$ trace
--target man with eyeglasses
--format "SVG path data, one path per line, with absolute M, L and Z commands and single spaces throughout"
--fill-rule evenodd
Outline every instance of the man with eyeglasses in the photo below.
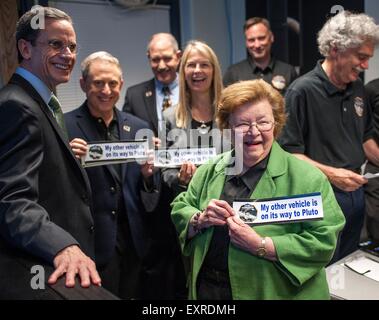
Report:
M 37 6 L 23 15 L 17 23 L 16 36 L 19 66 L 9 82 L 0 92 L 0 288 L 0 299 L 55 299 L 70 298 L 70 292 L 74 293 L 89 287 L 90 292 L 102 284 L 94 262 L 94 230 L 91 209 L 91 193 L 87 176 L 71 151 L 67 138 L 58 99 L 55 96 L 57 84 L 68 82 L 76 60 L 76 37 L 71 18 L 65 13 L 57 9 Z M 37 17 L 44 20 L 44 28 L 39 28 L 35 23 Z M 41 267 L 39 274 L 33 279 L 35 265 Z M 65 287 L 77 287 L 69 291 Z M 62 276 L 66 276 L 60 281 L 56 281 Z M 49 285 L 45 284 L 45 276 Z

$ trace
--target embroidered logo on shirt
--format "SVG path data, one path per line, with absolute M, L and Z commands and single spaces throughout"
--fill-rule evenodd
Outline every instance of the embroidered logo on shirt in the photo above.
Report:
M 361 117 L 363 116 L 364 106 L 364 102 L 362 98 L 360 97 L 355 97 L 354 100 L 354 107 L 356 112 L 359 117 Z
M 286 86 L 286 81 L 284 77 L 280 75 L 277 75 L 273 77 L 271 82 L 272 82 L 273 87 L 277 89 L 278 90 L 283 90 Z

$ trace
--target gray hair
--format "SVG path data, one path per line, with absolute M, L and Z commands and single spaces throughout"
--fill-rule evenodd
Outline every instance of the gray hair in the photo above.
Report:
M 84 59 L 81 64 L 81 69 L 82 77 L 84 80 L 88 77 L 89 70 L 91 63 L 97 60 L 105 61 L 109 63 L 113 64 L 117 66 L 120 72 L 122 79 L 122 71 L 121 66 L 118 59 L 109 53 L 105 51 L 99 51 L 91 54 Z
M 365 14 L 355 14 L 348 11 L 342 11 L 327 21 L 319 32 L 317 40 L 319 51 L 323 57 L 328 57 L 332 48 L 336 48 L 342 51 L 352 48 L 356 48 L 359 47 L 366 42 L 372 42 L 375 46 L 379 44 L 379 26 L 375 23 L 374 19 Z
M 33 28 L 32 24 L 32 20 L 38 15 L 42 13 L 45 19 L 65 20 L 73 24 L 72 20 L 70 16 L 64 12 L 56 8 L 48 7 L 44 7 L 37 5 L 32 7 L 32 9 L 24 13 L 18 21 L 16 27 L 16 44 L 21 38 L 29 42 L 34 46 L 40 32 L 40 28 Z M 23 58 L 19 50 L 17 44 L 18 57 L 18 61 L 21 62 Z
M 169 42 L 176 53 L 179 49 L 178 43 L 174 36 L 172 34 L 168 33 L 157 33 L 153 35 L 152 36 L 147 46 L 147 54 L 148 56 L 150 52 L 150 48 L 153 42 L 159 40 L 165 40 Z

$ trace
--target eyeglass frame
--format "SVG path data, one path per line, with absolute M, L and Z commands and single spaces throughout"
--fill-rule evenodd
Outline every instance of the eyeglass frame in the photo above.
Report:
M 235 125 L 232 126 L 233 129 L 240 132 L 245 133 L 249 132 L 251 129 L 251 128 L 255 126 L 258 131 L 262 133 L 263 132 L 267 132 L 273 129 L 276 123 L 275 121 L 262 121 L 258 122 L 252 122 L 250 123 L 246 122 Z M 269 129 L 264 129 L 266 130 L 259 129 L 259 126 L 264 123 L 271 124 Z M 241 127 L 242 126 L 248 126 L 248 128 L 247 130 L 243 130 L 237 127 Z
M 48 42 L 36 41 L 34 42 L 39 43 L 45 45 L 46 45 L 53 50 L 57 52 L 62 52 L 67 48 L 68 48 L 71 54 L 77 54 L 79 49 L 79 45 L 78 47 L 77 43 L 73 43 L 65 44 L 64 41 L 56 39 L 50 39 L 46 41 Z M 70 46 L 74 45 L 74 48 L 72 49 L 71 50 Z M 58 44 L 58 46 L 57 46 L 53 44 Z

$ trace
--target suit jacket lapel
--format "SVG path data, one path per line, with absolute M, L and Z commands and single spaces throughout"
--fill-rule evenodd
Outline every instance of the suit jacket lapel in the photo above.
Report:
M 145 105 L 148 115 L 150 119 L 153 124 L 155 133 L 156 132 L 158 132 L 158 117 L 156 107 L 156 102 L 155 83 L 153 78 L 152 80 L 148 82 L 143 93 L 144 97 Z
M 81 173 L 86 186 L 87 190 L 91 190 L 89 181 L 87 175 L 85 171 L 79 163 L 72 151 L 68 143 L 69 142 L 67 138 L 63 133 L 49 108 L 38 93 L 30 83 L 22 77 L 15 73 L 10 80 L 10 84 L 11 83 L 18 85 L 24 89 L 36 102 L 40 107 L 43 112 L 52 126 L 57 135 L 61 140 L 62 143 L 71 156 L 73 161 L 77 164 L 77 168 L 79 169 Z
M 79 112 L 76 116 L 77 125 L 82 132 L 83 136 L 85 137 L 87 142 L 91 143 L 97 141 L 102 141 L 104 140 L 99 134 L 94 123 L 90 117 L 91 117 L 87 108 L 87 102 L 84 102 L 80 108 Z M 109 172 L 113 177 L 116 180 L 121 184 L 121 182 L 118 178 L 118 175 L 114 169 L 113 165 L 104 165 L 104 169 L 109 171 Z
M 53 115 L 51 111 L 40 95 L 38 93 L 31 84 L 22 77 L 17 74 L 14 74 L 11 79 L 10 82 L 18 85 L 25 89 L 32 98 L 39 104 L 41 109 L 47 117 L 49 121 L 60 138 L 65 142 L 65 146 L 71 151 L 68 144 L 68 140 L 64 133 L 62 131 Z
M 104 140 L 100 137 L 100 136 L 93 123 L 90 118 L 90 116 L 89 111 L 88 111 L 86 102 L 84 102 L 81 106 L 79 110 L 79 112 L 76 116 L 76 121 L 77 125 L 85 138 L 87 142 L 98 141 Z
M 121 141 L 134 139 L 134 136 L 132 136 L 131 131 L 134 128 L 131 128 L 130 124 L 127 119 L 127 114 L 123 113 L 116 109 L 120 138 Z M 127 163 L 123 163 L 121 166 L 122 177 L 124 177 L 126 173 L 127 167 Z

